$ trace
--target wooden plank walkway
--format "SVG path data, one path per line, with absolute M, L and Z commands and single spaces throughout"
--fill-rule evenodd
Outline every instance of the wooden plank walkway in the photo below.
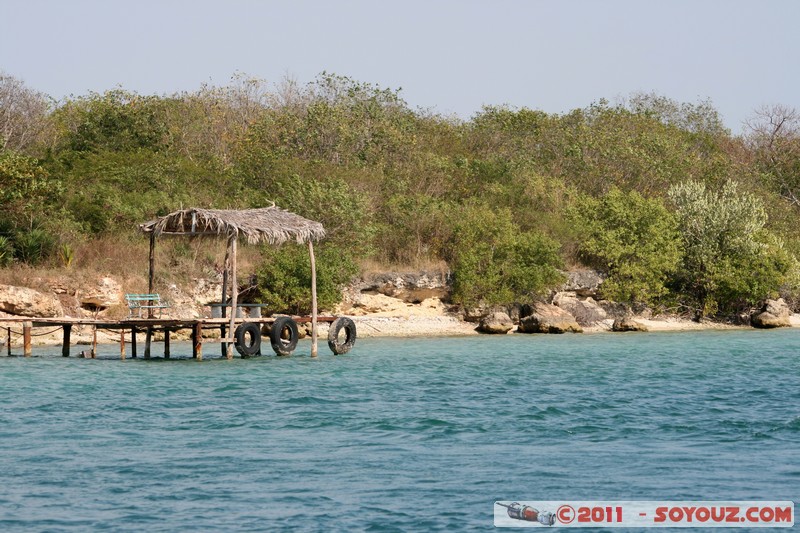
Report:
M 136 333 L 146 333 L 144 359 L 150 358 L 152 335 L 159 332 L 164 333 L 164 358 L 170 358 L 170 333 L 187 329 L 192 331 L 193 358 L 202 360 L 203 330 L 219 329 L 221 333 L 220 339 L 206 339 L 205 342 L 221 343 L 223 356 L 229 343 L 235 342 L 233 338 L 226 337 L 226 331 L 233 322 L 234 326 L 244 323 L 271 324 L 279 317 L 237 318 L 189 318 L 128 318 L 120 320 L 62 317 L 55 318 L 16 317 L 0 317 L 0 328 L 7 330 L 9 355 L 11 346 L 11 326 L 22 324 L 23 346 L 24 356 L 28 357 L 32 355 L 31 344 L 33 328 L 52 327 L 63 328 L 62 356 L 68 357 L 70 353 L 72 326 L 88 326 L 93 328 L 92 359 L 97 355 L 97 329 L 116 330 L 120 331 L 120 359 L 126 359 L 125 338 L 126 331 L 130 331 L 131 356 L 137 358 Z M 310 316 L 290 316 L 298 324 L 313 321 Z M 333 316 L 318 316 L 317 322 L 330 323 L 337 319 Z

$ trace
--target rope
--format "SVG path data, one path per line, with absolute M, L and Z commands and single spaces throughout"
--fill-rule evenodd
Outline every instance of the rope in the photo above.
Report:
M 48 332 L 33 334 L 35 333 L 31 333 L 31 337 L 35 337 L 49 335 L 53 333 L 62 329 L 62 327 L 60 326 Z M 6 327 L 5 330 L 9 333 L 18 336 L 23 336 L 25 332 L 19 332 L 15 331 L 9 327 Z
M 36 334 L 32 334 L 31 332 L 31 337 L 35 337 L 48 335 L 53 333 L 62 329 L 61 327 L 58 327 L 48 332 Z

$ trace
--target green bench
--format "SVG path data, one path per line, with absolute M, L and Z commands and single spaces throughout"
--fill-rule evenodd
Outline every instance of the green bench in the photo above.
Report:
M 126 294 L 125 299 L 130 310 L 128 318 L 132 318 L 136 312 L 139 318 L 143 318 L 141 310 L 158 309 L 160 319 L 163 309 L 171 307 L 167 302 L 162 300 L 160 295 L 156 293 L 157 294 Z

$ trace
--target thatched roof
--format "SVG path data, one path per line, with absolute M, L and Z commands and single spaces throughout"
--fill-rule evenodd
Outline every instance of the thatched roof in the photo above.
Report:
M 140 225 L 141 230 L 146 233 L 153 233 L 157 236 L 164 235 L 212 235 L 244 237 L 249 244 L 267 243 L 275 245 L 291 240 L 302 243 L 323 238 L 326 233 L 321 223 L 313 221 L 272 205 L 271 207 L 241 210 L 223 210 L 191 208 L 178 211 Z

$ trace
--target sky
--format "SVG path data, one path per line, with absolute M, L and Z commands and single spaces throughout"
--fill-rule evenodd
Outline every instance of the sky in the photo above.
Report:
M 652 92 L 686 103 L 710 99 L 734 134 L 741 132 L 742 124 L 761 105 L 781 104 L 800 109 L 800 0 L 401 0 L 392 2 L 377 0 L 154 0 L 0 0 L 0 70 L 57 99 L 121 87 L 144 94 L 168 94 L 199 89 L 202 84 L 227 85 L 236 72 L 277 83 L 287 76 L 305 84 L 324 71 L 398 90 L 409 105 L 469 119 L 485 105 L 506 105 L 562 114 L 604 98 L 613 102 L 637 92 Z

